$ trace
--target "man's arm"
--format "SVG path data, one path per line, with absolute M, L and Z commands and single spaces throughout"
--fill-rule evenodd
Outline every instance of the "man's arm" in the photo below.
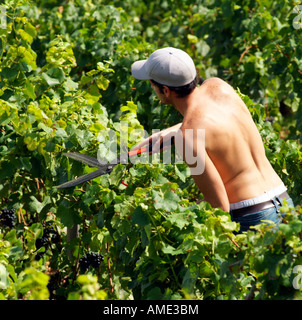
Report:
M 229 209 L 229 203 L 227 194 L 224 185 L 220 176 L 218 172 L 213 163 L 206 152 L 205 159 L 205 169 L 203 173 L 198 175 L 192 175 L 193 178 L 200 191 L 204 195 L 204 200 L 210 203 L 213 208 L 220 208 L 228 213 Z
M 152 142 L 153 145 L 152 150 L 153 153 L 160 152 L 160 147 L 161 143 L 163 143 L 170 142 L 172 137 L 175 137 L 178 131 L 182 124 L 182 122 L 171 127 L 158 132 L 145 139 L 133 147 L 131 150 L 137 150 L 143 147 L 148 145 Z
M 229 212 L 229 200 L 222 180 L 219 173 L 205 149 L 205 135 L 198 134 L 198 130 L 189 129 L 185 129 L 182 127 L 176 138 L 176 147 L 178 151 L 182 156 L 184 160 L 190 168 L 192 176 L 201 193 L 203 194 L 204 200 L 210 203 L 213 208 L 220 208 L 225 211 Z
M 132 148 L 132 150 L 136 150 L 150 144 L 151 140 L 154 144 L 153 148 L 153 152 L 160 152 L 160 144 L 170 140 L 172 136 L 175 137 L 175 144 L 178 151 L 190 168 L 194 180 L 200 191 L 204 195 L 204 200 L 210 203 L 215 208 L 220 208 L 225 211 L 229 211 L 229 202 L 225 188 L 221 178 L 216 168 L 205 150 L 205 142 L 200 140 L 200 136 L 195 133 L 192 138 L 190 135 L 185 136 L 185 131 L 181 123 L 174 126 L 156 133 L 141 142 Z M 195 160 L 195 163 L 191 160 Z

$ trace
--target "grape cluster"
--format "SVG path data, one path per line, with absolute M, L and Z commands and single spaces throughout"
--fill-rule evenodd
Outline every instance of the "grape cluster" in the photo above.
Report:
M 58 243 L 60 240 L 60 235 L 58 233 L 57 229 L 52 225 L 48 225 L 44 224 L 43 227 L 43 235 L 45 235 L 51 242 L 52 243 Z
M 79 263 L 80 268 L 82 272 L 85 272 L 90 266 L 93 268 L 98 269 L 101 263 L 104 259 L 103 256 L 98 253 L 93 252 L 89 252 L 91 253 L 88 253 L 84 256 L 80 258 Z
M 36 239 L 36 243 L 35 244 L 38 251 L 41 247 L 45 247 L 45 253 L 49 247 L 51 243 L 57 243 L 60 241 L 60 237 L 57 231 L 54 226 L 50 225 L 46 225 L 44 222 L 43 227 L 43 236 L 40 238 Z M 37 258 L 38 261 L 42 256 L 44 254 L 41 252 L 39 253 L 38 253 L 36 258 Z
M 16 221 L 16 214 L 15 209 L 11 209 L 5 208 L 6 209 L 2 209 L 0 215 L 0 224 L 3 226 L 10 228 L 14 228 Z
M 41 247 L 45 247 L 45 251 L 46 251 L 49 245 L 49 239 L 47 235 L 43 234 L 42 238 L 40 238 L 36 239 L 36 244 L 35 244 L 37 249 L 40 249 Z

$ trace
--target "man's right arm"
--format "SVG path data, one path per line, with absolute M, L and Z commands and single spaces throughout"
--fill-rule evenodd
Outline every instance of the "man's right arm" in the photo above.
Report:
M 152 143 L 152 151 L 153 153 L 160 152 L 160 147 L 161 143 L 165 144 L 170 142 L 172 138 L 176 136 L 182 124 L 183 123 L 179 123 L 171 127 L 155 133 L 153 134 L 149 137 L 145 139 L 141 142 L 134 146 L 131 150 L 137 150 Z

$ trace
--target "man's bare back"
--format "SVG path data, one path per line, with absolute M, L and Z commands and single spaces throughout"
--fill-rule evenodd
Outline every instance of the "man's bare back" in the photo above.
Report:
M 220 207 L 229 212 L 229 203 L 234 203 L 259 196 L 283 183 L 272 167 L 266 157 L 261 137 L 246 106 L 231 86 L 219 78 L 210 78 L 194 90 L 189 99 L 181 128 L 185 137 L 185 129 L 205 129 L 205 169 L 202 174 L 193 176 L 194 180 L 207 201 L 215 207 Z M 197 144 L 193 151 L 198 152 Z

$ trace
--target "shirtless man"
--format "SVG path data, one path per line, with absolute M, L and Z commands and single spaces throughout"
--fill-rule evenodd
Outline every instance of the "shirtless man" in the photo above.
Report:
M 132 66 L 132 75 L 139 80 L 150 80 L 151 85 L 162 103 L 173 105 L 183 116 L 183 122 L 153 135 L 138 144 L 134 149 L 137 149 L 149 143 L 151 138 L 154 145 L 153 150 L 158 151 L 160 143 L 170 140 L 172 136 L 181 137 L 183 149 L 179 151 L 193 172 L 194 165 L 186 160 L 186 153 L 190 152 L 196 157 L 196 161 L 204 161 L 204 170 L 192 174 L 194 180 L 205 200 L 215 208 L 220 208 L 230 213 L 233 220 L 240 223 L 242 231 L 247 230 L 249 226 L 258 224 L 263 220 L 271 220 L 277 224 L 281 221 L 279 214 L 279 208 L 285 198 L 289 205 L 293 205 L 284 185 L 274 170 L 266 157 L 262 139 L 245 104 L 231 86 L 219 78 L 212 78 L 205 80 L 201 86 L 197 86 L 197 74 L 193 60 L 183 51 L 172 47 L 157 50 L 146 60 L 137 61 Z M 205 129 L 205 143 L 198 138 L 197 129 Z M 193 137 L 186 133 L 188 129 L 193 131 Z M 176 147 L 180 145 L 176 143 Z

